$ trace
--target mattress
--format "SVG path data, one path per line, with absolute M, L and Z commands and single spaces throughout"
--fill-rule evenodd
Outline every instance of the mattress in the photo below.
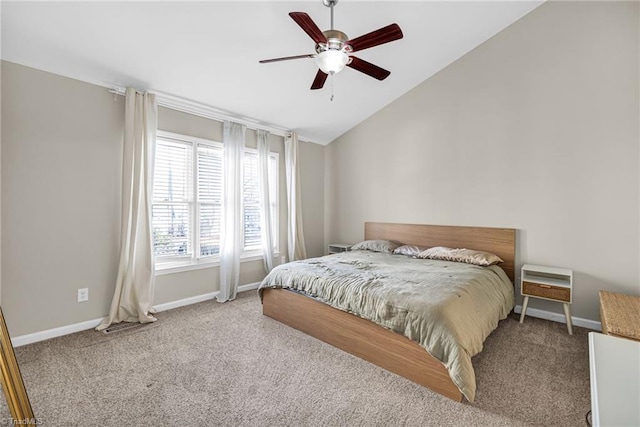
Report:
M 483 267 L 456 262 L 416 259 L 407 256 L 367 251 L 352 251 L 283 264 L 273 269 L 262 282 L 259 289 L 261 295 L 263 288 L 283 288 L 299 292 L 338 309 L 354 314 L 405 336 L 419 344 L 446 367 L 452 380 L 470 402 L 475 399 L 476 385 L 471 358 L 482 350 L 484 341 L 514 307 L 514 288 L 505 272 L 498 266 Z

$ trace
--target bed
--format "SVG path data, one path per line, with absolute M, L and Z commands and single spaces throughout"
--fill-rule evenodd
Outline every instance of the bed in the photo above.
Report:
M 300 293 L 298 283 L 306 280 L 293 268 L 331 270 L 334 276 L 341 276 L 336 271 L 356 265 L 359 272 L 351 276 L 345 276 L 340 280 L 369 284 L 381 281 L 361 279 L 360 274 L 379 274 L 375 271 L 369 272 L 369 265 L 382 266 L 383 275 L 401 278 L 403 266 L 414 268 L 413 264 L 422 262 L 396 255 L 368 254 L 341 254 L 295 263 L 275 269 L 262 283 L 260 291 L 263 303 L 263 313 L 268 316 L 453 399 L 459 401 L 465 396 L 472 402 L 475 396 L 475 379 L 469 357 L 481 350 L 484 339 L 513 306 L 513 287 L 515 252 L 515 229 L 375 223 L 365 223 L 365 240 L 385 239 L 423 247 L 446 246 L 482 250 L 496 254 L 504 261 L 499 268 L 471 267 L 486 270 L 480 272 L 499 284 L 502 299 L 511 299 L 510 304 L 502 302 L 499 309 L 481 308 L 488 304 L 476 296 L 460 298 L 468 306 L 461 306 L 465 311 L 486 316 L 490 329 L 475 333 L 464 320 L 457 329 L 449 327 L 451 320 L 443 317 L 442 324 L 432 319 L 405 330 L 392 323 L 381 322 L 364 312 L 353 315 L 349 307 L 331 302 L 337 308 L 331 307 L 319 292 L 306 290 L 310 295 Z M 432 329 L 447 329 L 461 345 L 451 345 L 448 337 L 443 344 L 433 345 L 420 339 L 429 337 Z M 466 271 L 453 273 L 455 265 L 436 265 L 437 269 L 452 272 L 447 277 L 457 280 L 457 275 L 467 275 Z M 455 352 L 444 357 L 438 345 L 451 347 Z M 473 342 L 473 351 L 461 351 L 456 347 L 467 348 L 468 342 Z M 443 295 L 442 300 L 460 304 L 458 298 L 446 299 Z M 308 283 L 315 283 L 315 276 L 311 274 Z M 388 257 L 401 257 L 392 262 Z M 412 281 L 411 276 L 407 276 L 407 283 Z M 494 305 L 489 297 L 488 305 Z M 416 333 L 423 334 L 418 340 Z

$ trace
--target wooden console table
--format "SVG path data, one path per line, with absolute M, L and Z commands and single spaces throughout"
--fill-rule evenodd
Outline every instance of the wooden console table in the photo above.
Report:
M 604 291 L 599 291 L 600 303 L 600 311 L 602 330 L 604 334 L 617 336 L 640 341 L 640 296 L 636 296 Z

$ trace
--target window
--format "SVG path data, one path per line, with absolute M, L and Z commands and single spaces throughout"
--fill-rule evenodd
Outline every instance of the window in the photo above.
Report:
M 195 264 L 204 264 L 217 262 L 220 251 L 220 238 L 223 195 L 223 147 L 220 143 L 158 131 L 154 175 L 154 188 L 152 213 L 153 240 L 155 259 L 160 269 Z M 243 225 L 244 257 L 261 255 L 261 221 L 259 205 L 258 158 L 256 150 L 246 149 L 243 168 L 243 187 L 241 196 L 243 204 Z M 278 153 L 271 153 L 269 159 L 270 191 L 272 227 L 276 242 L 278 234 L 277 230 L 278 200 L 277 188 L 278 178 Z
M 258 155 L 256 150 L 246 150 L 244 157 L 243 174 L 243 228 L 244 232 L 243 237 L 245 251 L 250 250 L 261 250 L 261 221 L 259 203 L 260 197 L 258 181 Z M 277 155 L 273 152 L 270 156 L 268 165 L 269 173 L 269 192 L 271 216 L 271 227 L 274 232 L 274 238 L 277 238 L 276 227 L 276 219 L 277 199 L 276 194 L 277 172 Z
M 192 249 L 191 217 L 192 213 L 192 148 L 190 144 L 179 141 L 165 140 L 158 140 L 156 146 L 152 216 L 154 247 L 154 252 L 157 257 L 179 257 L 190 256 Z
M 199 226 L 199 256 L 202 257 L 218 255 L 220 251 L 220 239 L 222 204 L 222 149 L 208 146 L 199 145 L 197 148 L 197 171 L 198 219 L 197 223 Z

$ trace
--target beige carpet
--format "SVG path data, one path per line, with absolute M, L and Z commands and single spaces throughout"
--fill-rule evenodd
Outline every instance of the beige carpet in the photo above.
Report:
M 486 342 L 484 351 L 473 359 L 477 377 L 478 387 L 476 403 L 457 403 L 261 315 L 261 304 L 253 291 L 238 295 L 238 300 L 225 304 L 206 302 L 162 313 L 157 323 L 109 335 L 87 331 L 18 348 L 16 352 L 36 416 L 47 426 L 171 426 L 188 425 L 211 426 L 421 426 L 466 425 L 491 426 L 536 425 L 583 426 L 585 413 L 589 410 L 589 386 L 587 330 L 574 327 L 575 336 L 568 336 L 564 325 L 532 318 L 520 326 L 515 316 L 503 321 Z M 9 417 L 3 400 L 0 419 Z

